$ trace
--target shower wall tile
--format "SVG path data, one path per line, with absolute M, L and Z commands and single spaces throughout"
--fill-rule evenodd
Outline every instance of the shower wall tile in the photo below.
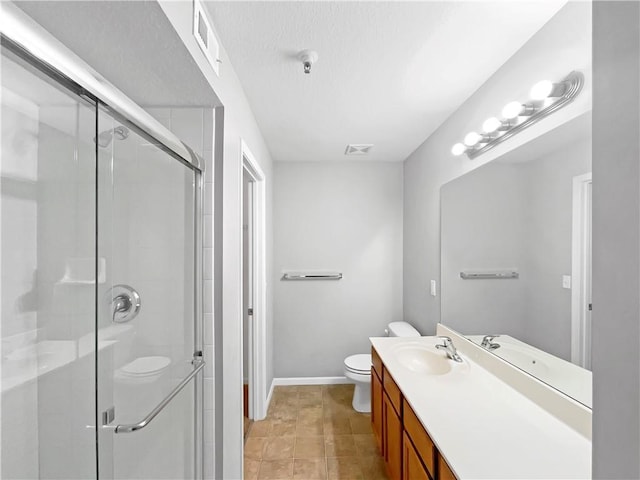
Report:
M 204 283 L 204 313 L 214 313 L 213 308 L 213 280 L 206 280 Z
M 213 314 L 207 312 L 204 316 L 204 345 L 213 345 Z
M 213 248 L 204 248 L 203 258 L 204 262 L 203 269 L 204 280 L 211 280 L 213 277 L 212 265 L 213 265 Z
M 205 248 L 213 248 L 213 215 L 204 215 L 204 245 Z
M 204 204 L 203 209 L 204 209 L 203 213 L 206 215 L 213 215 L 213 195 L 214 187 L 212 183 L 207 182 L 204 186 Z
M 204 373 L 204 378 L 213 378 L 213 363 L 214 365 L 213 346 L 211 345 L 207 345 L 204 347 L 204 351 L 206 362 L 207 362 L 205 366 Z
M 214 382 L 213 378 L 206 378 L 204 381 L 204 405 L 205 410 L 213 410 L 214 403 L 213 392 L 214 386 Z

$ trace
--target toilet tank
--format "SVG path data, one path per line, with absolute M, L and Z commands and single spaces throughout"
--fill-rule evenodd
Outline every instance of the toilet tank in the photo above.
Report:
M 420 334 L 413 326 L 406 322 L 391 322 L 385 331 L 386 334 L 391 337 L 417 337 L 421 336 Z

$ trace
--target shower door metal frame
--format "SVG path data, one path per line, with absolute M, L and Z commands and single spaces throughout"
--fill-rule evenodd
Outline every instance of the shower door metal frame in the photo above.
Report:
M 204 161 L 186 144 L 108 81 L 17 7 L 7 2 L 0 2 L 0 11 L 4 19 L 0 24 L 0 39 L 1 45 L 60 85 L 96 106 L 96 139 L 98 134 L 97 122 L 99 109 L 103 109 L 124 125 L 132 129 L 191 170 L 194 175 L 193 197 L 194 231 L 194 358 L 203 358 L 203 270 L 202 266 L 203 230 Z M 195 478 L 202 479 L 204 474 L 202 413 L 204 404 L 202 372 L 205 362 L 200 360 L 189 375 L 144 419 L 142 427 L 129 429 L 133 431 L 144 427 L 167 405 L 176 394 L 195 378 L 201 380 L 194 382 L 194 467 Z M 98 432 L 102 422 L 97 407 L 97 396 L 93 399 L 96 403 L 95 423 L 96 427 L 96 475 L 99 479 Z M 98 390 L 97 361 L 98 348 L 96 331 L 95 335 L 96 395 Z M 96 223 L 98 217 L 96 196 Z M 96 142 L 96 163 L 98 147 Z M 96 236 L 96 249 L 99 240 Z

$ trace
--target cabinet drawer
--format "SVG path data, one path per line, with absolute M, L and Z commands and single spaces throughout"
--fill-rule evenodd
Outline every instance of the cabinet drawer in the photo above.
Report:
M 400 390 L 396 384 L 392 377 L 386 369 L 383 370 L 383 383 L 384 389 L 388 396 L 390 401 L 398 414 L 401 415 L 402 400 L 402 396 Z
M 439 480 L 458 480 L 448 465 L 441 455 L 438 455 L 438 464 Z
M 431 439 L 415 414 L 407 402 L 403 399 L 403 420 L 404 428 L 409 436 L 428 471 L 431 477 L 435 478 L 435 448 Z
M 372 367 L 375 371 L 380 379 L 382 379 L 383 373 L 383 368 L 381 360 L 374 348 L 372 347 L 371 351 L 372 363 Z

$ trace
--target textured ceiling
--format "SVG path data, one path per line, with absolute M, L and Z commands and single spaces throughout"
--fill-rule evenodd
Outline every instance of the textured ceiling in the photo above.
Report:
M 278 161 L 343 161 L 347 159 L 389 161 L 403 161 L 414 150 L 483 83 L 567 2 L 546 0 L 531 2 L 516 1 L 474 2 L 334 2 L 318 1 L 278 2 L 210 1 L 206 3 L 216 29 L 242 84 L 273 158 Z M 304 75 L 302 65 L 296 58 L 296 53 L 305 48 L 317 50 L 319 58 L 310 75 Z M 368 156 L 345 158 L 344 151 L 348 143 L 372 143 L 376 145 Z
M 15 3 L 42 26 L 138 104 L 144 106 L 213 106 L 219 104 L 210 86 L 156 1 L 86 1 L 21 1 Z

